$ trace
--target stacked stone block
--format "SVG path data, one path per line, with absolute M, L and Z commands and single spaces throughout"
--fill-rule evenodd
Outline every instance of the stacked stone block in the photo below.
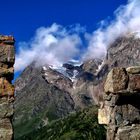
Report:
M 14 73 L 14 69 L 13 67 L 15 59 L 14 42 L 15 42 L 13 37 L 11 36 L 0 36 L 0 140 L 11 140 L 13 137 L 13 131 L 11 121 L 11 119 L 13 115 L 14 110 L 13 110 L 14 92 L 14 88 L 11 82 L 13 78 Z
M 98 120 L 100 124 L 106 124 L 107 126 L 107 140 L 140 140 L 140 66 L 134 66 L 136 67 L 122 68 L 115 68 L 110 71 L 107 77 L 104 87 L 105 94 L 104 97 L 104 102 L 103 106 L 99 108 L 98 115 Z

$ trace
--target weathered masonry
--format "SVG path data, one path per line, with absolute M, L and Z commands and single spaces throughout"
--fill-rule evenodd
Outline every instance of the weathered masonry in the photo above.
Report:
M 99 109 L 98 116 L 98 120 L 100 124 L 106 124 L 107 126 L 107 140 L 139 140 L 140 138 L 140 66 L 134 66 L 136 67 L 122 68 L 115 68 L 110 71 L 107 77 L 104 87 L 105 94 L 104 95 L 104 105 Z
M 13 114 L 14 110 L 13 110 L 14 92 L 14 88 L 11 82 L 13 78 L 14 73 L 14 69 L 13 67 L 15 59 L 14 42 L 15 42 L 13 37 L 11 36 L 1 36 L 0 34 L 0 140 L 11 140 L 13 136 L 13 131 L 11 121 Z

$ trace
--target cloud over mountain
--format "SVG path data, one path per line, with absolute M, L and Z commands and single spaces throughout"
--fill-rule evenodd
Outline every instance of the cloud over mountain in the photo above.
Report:
M 82 44 L 79 35 L 79 33 L 84 31 L 84 28 L 77 25 L 71 28 L 70 30 L 63 27 L 59 25 L 54 23 L 49 27 L 42 27 L 38 29 L 37 30 L 35 36 L 28 42 L 23 42 L 19 43 L 19 52 L 16 56 L 15 70 L 18 71 L 23 69 L 32 62 L 37 60 L 37 64 L 40 65 L 50 64 L 51 65 L 59 65 L 69 60 L 79 54 L 80 52 L 79 46 Z
M 106 20 L 101 21 L 101 23 L 98 29 L 92 32 L 94 33 L 91 34 L 86 32 L 85 28 L 81 27 L 80 25 L 70 26 L 67 28 L 57 24 L 52 24 L 52 26 L 48 27 L 42 27 L 38 29 L 37 30 L 34 37 L 28 42 L 23 42 L 19 43 L 19 48 L 20 48 L 18 53 L 16 56 L 15 71 L 18 71 L 23 69 L 33 61 L 35 61 L 39 62 L 38 64 L 42 65 L 46 64 L 55 65 L 59 65 L 71 59 L 73 59 L 78 56 L 79 59 L 82 60 L 94 58 L 102 58 L 105 56 L 107 47 L 117 38 L 124 35 L 131 33 L 137 32 L 136 36 L 139 37 L 140 35 L 140 1 L 138 0 L 129 0 L 127 4 L 125 5 L 121 5 L 114 13 L 114 19 L 110 21 Z M 82 33 L 85 36 L 84 41 L 80 34 Z M 88 45 L 84 47 L 83 42 L 86 41 Z M 87 48 L 84 50 L 83 52 L 83 48 Z
M 89 40 L 89 45 L 87 51 L 83 56 L 84 59 L 98 57 L 103 57 L 106 53 L 106 48 L 117 38 L 128 34 L 131 33 L 137 32 L 137 34 L 135 35 L 139 36 L 140 34 L 140 1 L 138 0 L 129 0 L 127 4 L 128 5 L 121 5 L 114 13 L 115 17 L 114 20 L 110 21 L 107 20 L 101 21 L 101 25 L 100 26 L 97 30 L 93 32 Z

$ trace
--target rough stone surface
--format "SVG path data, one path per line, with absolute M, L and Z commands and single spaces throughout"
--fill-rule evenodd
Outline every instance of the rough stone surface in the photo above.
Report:
M 0 35 L 0 43 L 7 44 L 13 44 L 13 46 L 15 41 L 13 36 L 6 36 Z
M 13 107 L 13 103 L 12 102 L 8 102 L 10 101 L 5 97 L 1 98 L 0 99 L 0 118 L 11 117 L 12 116 L 14 111 Z
M 138 125 L 134 126 L 136 125 L 132 126 L 121 127 L 118 129 L 117 134 L 115 140 L 139 140 L 140 138 L 140 125 Z
M 5 68 L 8 69 L 9 68 L 8 64 L 7 64 L 0 62 L 0 66 L 1 68 Z
M 14 96 L 14 87 L 6 80 L 7 79 L 3 77 L 1 78 L 0 79 L 0 96 Z
M 0 44 L 0 61 L 4 63 L 10 63 L 14 64 L 15 57 L 14 56 L 14 49 L 13 45 L 10 45 Z
M 133 106 L 129 104 L 128 105 L 116 106 L 115 107 L 113 110 L 112 115 L 111 113 L 112 120 L 111 118 L 111 123 L 112 125 L 116 125 L 118 127 L 132 124 L 136 122 L 140 122 L 140 116 L 139 109 L 138 109 Z
M 11 82 L 13 78 L 14 72 L 13 64 L 14 66 L 15 57 L 14 42 L 14 38 L 11 36 L 0 36 L 0 140 L 12 140 L 13 136 L 13 131 L 11 121 L 12 115 L 13 117 L 14 110 L 13 106 L 14 96 L 14 88 Z
M 5 119 L 0 119 L 0 140 L 12 140 L 13 131 L 12 128 L 11 122 L 9 118 L 3 118 Z
M 109 115 L 111 111 L 111 108 L 109 106 L 105 106 L 104 108 L 98 110 L 98 120 L 99 124 L 104 124 L 108 125 L 110 122 L 110 115 Z
M 14 68 L 13 67 L 9 68 L 0 67 L 0 77 L 4 77 L 2 76 L 6 77 L 13 76 L 14 72 Z
M 108 128 L 107 131 L 107 137 L 106 135 L 107 140 L 114 140 L 115 136 L 115 131 L 111 129 Z
M 130 75 L 129 78 L 129 85 L 128 86 L 129 90 L 134 91 L 140 91 L 140 74 L 136 74 L 134 75 Z
M 129 73 L 132 74 L 140 74 L 140 66 L 134 66 L 133 67 L 129 67 L 125 70 Z
M 108 75 L 105 83 L 104 89 L 106 93 L 114 93 L 118 91 L 126 89 L 126 85 L 128 80 L 128 77 L 124 68 L 115 68 L 111 70 Z
M 105 124 L 108 126 L 107 129 L 107 140 L 140 140 L 140 76 L 139 72 L 138 67 L 132 67 L 126 69 L 122 68 L 118 68 L 112 69 L 110 73 L 108 74 L 104 89 L 106 93 L 110 93 L 104 95 L 104 107 L 99 109 L 98 114 L 98 119 L 100 124 Z
M 105 102 L 104 100 L 105 105 L 112 107 L 116 107 L 115 106 L 118 100 L 119 96 L 118 94 L 113 95 L 115 94 L 110 94 L 108 95 L 104 94 L 104 98 Z

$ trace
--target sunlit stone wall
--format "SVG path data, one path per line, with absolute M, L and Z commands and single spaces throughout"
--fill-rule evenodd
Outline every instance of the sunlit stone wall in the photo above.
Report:
M 105 94 L 104 95 L 104 103 L 100 108 L 98 112 L 98 120 L 100 124 L 103 124 L 107 125 L 107 140 L 139 140 L 140 138 L 140 66 L 134 66 L 136 67 L 122 68 L 115 68 L 110 71 L 107 77 L 104 87 Z
M 13 110 L 14 92 L 14 88 L 11 82 L 13 78 L 14 73 L 14 69 L 13 64 L 14 66 L 15 57 L 14 42 L 15 42 L 13 37 L 11 36 L 1 36 L 0 34 L 0 140 L 11 140 L 13 136 L 13 130 L 12 126 L 11 121 L 13 115 L 14 109 Z

